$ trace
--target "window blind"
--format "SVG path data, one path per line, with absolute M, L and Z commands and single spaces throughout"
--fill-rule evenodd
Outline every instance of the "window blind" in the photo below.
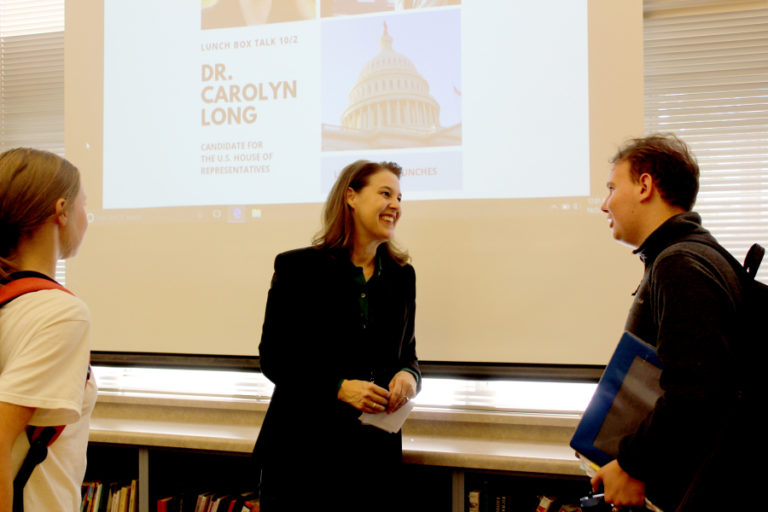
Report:
M 699 196 L 695 208 L 702 216 L 706 227 L 741 261 L 753 241 L 768 247 L 768 8 L 739 10 L 725 9 L 693 15 L 679 14 L 680 2 L 646 0 L 644 31 L 645 63 L 645 132 L 675 132 L 691 146 L 699 161 L 701 172 Z M 716 2 L 689 1 L 689 8 L 713 7 Z M 759 280 L 768 281 L 768 260 L 758 275 Z M 663 10 L 678 8 L 673 15 Z
M 47 150 L 64 156 L 64 0 L 1 0 L 0 5 L 0 152 L 14 147 L 23 146 Z M 56 268 L 56 280 L 65 285 L 65 261 L 59 261 Z
M 0 150 L 21 146 L 28 146 L 51 151 L 60 155 L 64 155 L 64 0 L 3 0 L 0 4 Z

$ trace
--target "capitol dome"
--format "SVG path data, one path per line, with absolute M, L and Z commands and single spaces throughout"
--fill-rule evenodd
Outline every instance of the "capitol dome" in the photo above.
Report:
M 357 82 L 349 93 L 349 105 L 342 114 L 342 126 L 347 128 L 376 131 L 387 128 L 402 133 L 432 133 L 440 129 L 439 119 L 440 107 L 436 100 L 429 94 L 429 84 L 419 73 L 413 63 L 405 56 L 393 50 L 393 39 L 389 34 L 386 23 L 380 41 L 381 51 L 363 66 Z

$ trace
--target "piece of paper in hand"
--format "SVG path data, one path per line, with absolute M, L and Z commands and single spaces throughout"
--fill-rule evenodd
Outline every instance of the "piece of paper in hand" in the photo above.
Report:
M 409 401 L 399 409 L 391 414 L 383 413 L 376 414 L 364 413 L 358 419 L 364 424 L 374 426 L 391 433 L 395 433 L 399 431 L 404 423 L 408 415 L 414 406 L 414 401 Z

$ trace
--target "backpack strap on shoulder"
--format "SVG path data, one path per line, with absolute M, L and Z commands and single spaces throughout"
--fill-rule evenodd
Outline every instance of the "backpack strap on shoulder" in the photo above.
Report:
M 47 457 L 48 450 L 48 446 L 54 442 L 61 434 L 66 426 L 63 425 L 42 427 L 28 426 L 26 432 L 30 445 L 29 451 L 15 477 L 13 483 L 13 512 L 23 512 L 23 490 L 35 467 Z
M 726 249 L 718 243 L 707 237 L 694 234 L 686 237 L 677 243 L 693 242 L 708 246 L 716 250 L 730 263 L 733 268 L 742 278 L 746 277 L 749 282 L 755 281 L 756 275 L 766 250 L 760 245 L 756 243 L 752 245 L 747 254 L 743 265 Z
M 0 286 L 0 306 L 4 305 L 14 299 L 24 294 L 35 291 L 51 289 L 58 289 L 67 293 L 72 294 L 71 292 L 57 282 L 41 277 L 21 277 L 23 278 L 14 279 Z

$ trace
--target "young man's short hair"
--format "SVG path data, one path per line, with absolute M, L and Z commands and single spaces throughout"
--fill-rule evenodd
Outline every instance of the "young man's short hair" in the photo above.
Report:
M 687 211 L 692 209 L 697 196 L 699 185 L 699 168 L 696 159 L 685 142 L 672 134 L 654 134 L 647 137 L 632 139 L 619 149 L 610 162 L 614 164 L 626 160 L 630 165 L 630 174 L 633 180 L 637 181 L 642 174 L 646 173 L 650 175 L 658 188 L 663 199 L 671 205 L 680 207 Z

